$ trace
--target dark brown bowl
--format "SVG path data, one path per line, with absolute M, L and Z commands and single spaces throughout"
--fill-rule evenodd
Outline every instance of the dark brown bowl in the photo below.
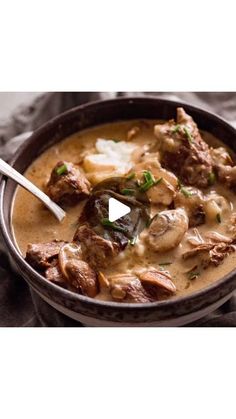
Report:
M 218 307 L 230 297 L 236 286 L 236 269 L 208 287 L 187 296 L 154 303 L 136 304 L 109 302 L 100 301 L 76 294 L 49 282 L 26 263 L 16 246 L 13 237 L 11 226 L 11 211 L 16 185 L 13 181 L 2 179 L 0 190 L 0 217 L 2 233 L 12 261 L 17 270 L 40 296 L 51 305 L 65 314 L 87 325 L 118 325 L 122 326 L 133 325 L 147 326 L 160 325 L 182 325 L 195 320 L 207 314 Z M 32 161 L 46 149 L 57 142 L 78 131 L 104 123 L 125 120 L 142 118 L 167 120 L 175 117 L 177 106 L 184 106 L 185 110 L 190 113 L 200 128 L 211 133 L 222 140 L 236 152 L 236 130 L 222 119 L 206 111 L 181 103 L 149 97 L 135 98 L 126 98 L 95 102 L 75 108 L 53 119 L 37 130 L 32 135 L 18 150 L 11 163 L 13 167 L 21 173 L 25 171 Z

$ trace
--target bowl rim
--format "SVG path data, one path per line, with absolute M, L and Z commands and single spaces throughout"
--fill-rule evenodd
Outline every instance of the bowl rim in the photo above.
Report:
M 204 295 L 205 297 L 209 296 L 224 285 L 233 281 L 236 273 L 236 268 L 221 278 L 211 284 L 192 293 L 177 297 L 172 297 L 166 300 L 144 303 L 126 303 L 111 301 L 105 301 L 85 296 L 63 288 L 49 281 L 30 266 L 25 260 L 11 237 L 5 220 L 4 211 L 4 196 L 9 180 L 2 176 L 0 179 L 0 225 L 3 237 L 12 257 L 18 268 L 23 271 L 27 272 L 40 283 L 53 291 L 57 294 L 61 294 L 64 298 L 85 303 L 98 308 L 112 308 L 121 310 L 136 310 L 140 311 L 150 309 L 166 309 L 186 303 L 192 303 Z M 127 104 L 131 104 L 135 102 L 158 102 L 161 104 L 170 104 L 177 107 L 184 106 L 188 107 L 188 112 L 195 111 L 221 124 L 236 137 L 236 129 L 221 117 L 207 110 L 189 104 L 183 101 L 177 101 L 149 95 L 140 95 L 138 96 L 131 96 L 121 97 L 105 100 L 98 100 L 89 102 L 72 108 L 56 116 L 45 123 L 35 130 L 25 142 L 19 147 L 10 160 L 9 164 L 14 165 L 31 142 L 34 142 L 35 138 L 44 133 L 45 129 L 52 127 L 60 122 L 62 118 L 76 114 L 84 109 L 96 106 L 108 106 L 114 102 L 127 102 Z M 10 219 L 12 208 L 12 198 L 10 207 L 9 205 Z M 53 145 L 49 144 L 48 149 Z M 64 141 L 62 139 L 57 142 Z

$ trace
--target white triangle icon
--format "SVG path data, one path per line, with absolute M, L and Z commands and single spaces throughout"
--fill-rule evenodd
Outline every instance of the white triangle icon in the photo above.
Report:
M 113 222 L 129 213 L 130 213 L 131 209 L 126 205 L 122 203 L 114 198 L 110 198 L 108 204 L 108 211 L 109 221 L 112 222 Z

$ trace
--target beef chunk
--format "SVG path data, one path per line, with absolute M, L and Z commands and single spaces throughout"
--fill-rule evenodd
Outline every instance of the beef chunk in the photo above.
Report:
M 190 116 L 186 114 L 183 108 L 177 108 L 177 119 L 176 123 L 173 121 L 155 126 L 154 131 L 155 135 L 158 140 L 161 153 L 161 162 L 164 167 L 172 171 L 180 178 L 183 183 L 204 188 L 209 185 L 209 178 L 212 171 L 212 162 L 209 145 L 203 140 L 196 124 Z
M 26 261 L 33 267 L 37 270 L 44 270 L 50 267 L 54 258 L 57 258 L 60 250 L 65 243 L 66 242 L 55 240 L 54 241 L 47 243 L 43 243 L 29 244 L 27 248 L 26 255 Z
M 44 275 L 47 280 L 61 286 L 90 297 L 95 297 L 98 291 L 97 278 L 95 271 L 85 261 L 81 260 L 81 250 L 79 246 L 74 243 L 68 243 L 56 241 L 48 243 L 32 244 L 28 245 L 26 257 L 27 262 L 37 270 Z
M 135 275 L 127 274 L 120 274 L 113 276 L 110 280 L 110 295 L 114 301 L 122 302 L 139 303 L 143 303 L 152 302 L 156 300 L 150 295 L 148 293 L 142 285 L 139 279 Z
M 235 163 L 228 152 L 224 147 L 220 147 L 215 149 L 211 148 L 211 151 L 210 149 L 214 170 L 214 171 L 217 175 L 219 182 L 223 183 L 228 187 L 236 191 L 236 168 Z
M 69 162 L 64 161 L 60 161 L 53 169 L 48 183 L 46 187 L 46 192 L 54 202 L 70 205 L 78 202 L 88 196 L 90 191 L 90 184 L 86 177 L 80 170 L 80 169 L 73 164 Z
M 62 288 L 67 288 L 67 283 L 66 283 L 59 266 L 58 261 L 56 258 L 52 263 L 50 267 L 46 269 L 45 274 L 46 279 L 58 285 L 64 287 Z
M 82 248 L 83 255 L 93 267 L 97 267 L 106 266 L 112 258 L 118 254 L 122 247 L 117 243 L 111 240 L 107 240 L 99 235 L 91 228 L 86 224 L 79 227 L 76 232 L 73 240 L 80 243 Z
M 137 274 L 119 274 L 112 276 L 109 280 L 109 291 L 114 301 L 118 301 L 138 303 L 153 302 L 161 299 L 165 296 L 176 292 L 176 287 L 172 281 L 169 272 L 159 271 L 154 268 L 149 269 L 141 272 L 137 272 Z

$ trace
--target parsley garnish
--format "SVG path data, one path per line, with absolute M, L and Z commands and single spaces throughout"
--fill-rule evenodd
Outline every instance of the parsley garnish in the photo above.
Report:
M 143 175 L 145 180 L 140 186 L 140 190 L 141 192 L 145 192 L 151 188 L 152 187 L 158 184 L 162 181 L 162 178 L 160 178 L 157 180 L 156 181 L 151 172 L 152 171 L 144 171 Z
M 216 177 L 214 172 L 211 172 L 208 177 L 208 181 L 209 185 L 213 185 L 216 181 Z
M 172 264 L 172 262 L 162 262 L 164 263 L 159 263 L 159 266 L 167 266 Z
M 191 134 L 188 128 L 186 127 L 183 128 L 183 129 L 186 136 L 190 144 L 193 142 L 193 139 Z
M 112 230 L 121 232 L 125 232 L 128 231 L 124 228 L 118 225 L 113 222 L 112 222 L 107 218 L 105 218 L 101 220 L 101 224 L 106 227 L 110 227 Z
M 64 164 L 62 165 L 57 168 L 56 169 L 57 176 L 58 174 L 59 176 L 65 173 L 67 173 L 68 170 L 66 164 Z
M 179 131 L 180 127 L 180 126 L 178 123 L 172 130 L 171 132 L 173 133 L 177 133 Z
M 188 198 L 189 197 L 193 195 L 193 193 L 189 191 L 184 187 L 180 181 L 181 180 L 178 180 L 178 184 L 181 194 L 182 192 L 184 196 Z
M 189 197 L 193 195 L 192 192 L 188 191 L 186 188 L 182 187 L 181 190 L 181 191 L 185 197 Z
M 128 180 L 130 180 L 134 178 L 135 176 L 135 172 L 133 172 L 129 174 L 126 178 Z
M 137 236 L 134 236 L 133 238 L 129 240 L 129 244 L 132 246 L 134 246 L 136 244 L 137 240 Z
M 135 190 L 130 188 L 124 188 L 126 189 L 122 189 L 121 192 L 123 195 L 134 195 L 135 194 Z
M 191 280 L 193 280 L 197 278 L 200 274 L 198 271 L 191 271 L 190 273 L 189 271 L 188 278 Z

